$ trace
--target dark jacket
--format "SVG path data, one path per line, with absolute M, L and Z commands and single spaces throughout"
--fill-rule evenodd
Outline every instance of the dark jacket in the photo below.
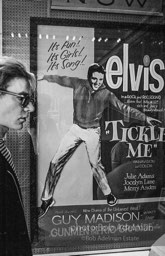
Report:
M 15 173 L 9 164 L 0 152 L 0 256 L 32 256 L 31 246 L 28 234 L 24 212 L 22 199 L 20 187 Z
M 100 126 L 100 120 L 102 116 L 104 110 L 109 104 L 119 112 L 126 116 L 143 121 L 146 119 L 146 115 L 138 110 L 127 105 L 121 102 L 115 95 L 115 94 L 107 89 L 104 84 L 97 91 L 93 91 L 88 81 L 89 80 L 72 77 L 54 75 L 45 75 L 43 79 L 53 83 L 57 83 L 62 86 L 67 87 L 73 88 L 73 107 L 74 111 L 73 116 L 73 122 L 83 128 L 95 128 Z

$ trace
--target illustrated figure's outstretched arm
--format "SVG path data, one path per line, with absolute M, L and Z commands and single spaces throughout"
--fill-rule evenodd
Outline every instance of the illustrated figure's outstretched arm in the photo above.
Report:
M 37 81 L 40 81 L 45 80 L 52 83 L 56 83 L 62 86 L 66 87 L 75 88 L 77 84 L 78 84 L 81 79 L 80 79 L 76 77 L 63 76 L 55 75 L 49 75 L 39 74 L 37 77 Z

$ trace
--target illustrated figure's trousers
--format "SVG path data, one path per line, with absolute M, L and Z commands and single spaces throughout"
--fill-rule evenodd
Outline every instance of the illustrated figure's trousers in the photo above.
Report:
M 92 128 L 84 129 L 75 124 L 73 124 L 70 129 L 63 138 L 57 151 L 55 155 L 50 164 L 48 172 L 46 177 L 45 184 L 41 199 L 44 200 L 50 199 L 53 195 L 58 181 L 60 177 L 62 171 L 64 167 L 67 162 L 71 157 L 79 145 L 84 141 L 86 148 L 89 161 L 94 176 L 96 180 L 104 195 L 108 195 L 111 191 L 104 171 L 104 168 L 101 163 L 101 157 L 100 150 L 101 146 L 100 141 L 100 127 L 96 128 Z

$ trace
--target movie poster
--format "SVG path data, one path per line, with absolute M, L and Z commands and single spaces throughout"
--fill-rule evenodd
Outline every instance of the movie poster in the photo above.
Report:
M 38 217 L 38 230 L 33 244 L 33 248 L 45 253 L 65 253 L 107 251 L 149 247 L 164 234 L 164 223 L 165 205 L 164 201 L 165 187 L 164 166 L 165 144 L 165 123 L 164 119 L 165 105 L 165 96 L 164 82 L 165 74 L 164 41 L 163 29 L 155 26 L 144 26 L 138 29 L 136 26 L 112 25 L 108 27 L 101 25 L 86 26 L 70 22 L 69 24 L 59 25 L 38 25 L 37 36 L 37 165 L 37 207 L 39 211 L 43 200 L 53 198 L 53 202 L 42 217 Z M 88 70 L 93 63 L 101 65 L 104 70 L 104 78 L 100 85 L 88 82 L 89 75 Z M 111 206 L 107 204 L 107 197 L 105 192 L 109 188 L 117 199 L 117 203 Z M 98 172 L 95 160 L 102 166 L 102 170 Z M 106 179 L 108 184 L 106 188 Z

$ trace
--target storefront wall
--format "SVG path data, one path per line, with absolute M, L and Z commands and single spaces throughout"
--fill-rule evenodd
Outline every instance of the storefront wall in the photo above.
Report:
M 30 31 L 30 17 L 63 19 L 80 20 L 89 21 L 87 20 L 116 22 L 134 24 L 140 24 L 141 22 L 153 24 L 161 24 L 165 21 L 163 15 L 151 17 L 150 15 L 141 15 L 125 13 L 115 13 L 88 11 L 82 11 L 55 9 L 51 9 L 51 1 L 47 0 L 2 0 L 2 55 L 11 56 L 21 60 L 28 67 L 29 71 L 32 64 L 30 58 L 30 53 L 32 45 L 32 38 L 30 46 L 30 34 L 32 35 L 34 31 Z M 30 196 L 33 191 L 30 190 L 30 176 L 31 172 L 30 155 L 30 140 L 28 130 L 29 132 L 29 124 L 20 132 L 15 132 L 11 131 L 9 135 L 11 141 L 9 146 L 14 158 L 14 160 L 20 181 L 23 195 L 26 216 L 29 229 L 29 234 L 31 230 L 30 224 L 32 216 L 30 212 L 31 196 Z M 144 251 L 145 256 L 148 252 Z M 26 149 L 23 147 L 26 143 Z M 38 252 L 35 249 L 35 254 Z M 1 43 L 1 37 L 0 38 L 0 45 Z M 134 255 L 133 253 L 129 255 Z M 1 30 L 0 35 L 1 36 Z

